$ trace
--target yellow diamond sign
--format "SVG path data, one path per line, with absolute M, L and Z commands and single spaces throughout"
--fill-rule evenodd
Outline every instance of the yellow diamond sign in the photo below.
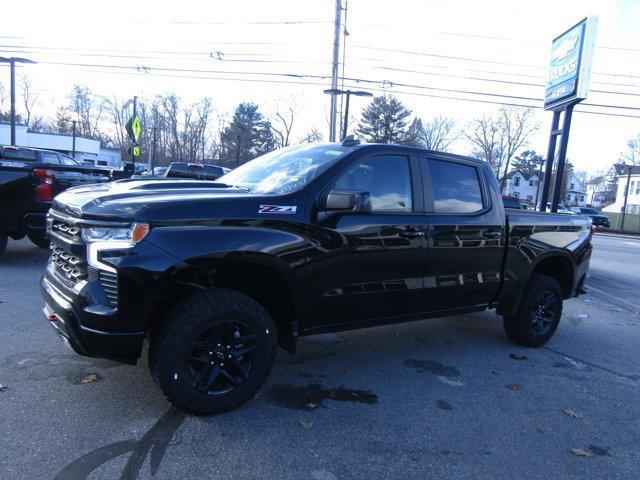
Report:
M 136 143 L 139 137 L 142 131 L 142 127 L 140 119 L 138 116 L 132 116 L 129 120 L 126 125 L 126 130 L 130 138 Z

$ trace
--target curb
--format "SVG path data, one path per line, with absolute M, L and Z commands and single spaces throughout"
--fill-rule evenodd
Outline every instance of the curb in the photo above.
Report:
M 599 232 L 597 231 L 593 236 L 597 238 L 599 236 L 618 238 L 624 238 L 636 240 L 640 240 L 640 235 L 635 235 L 627 233 L 604 232 Z

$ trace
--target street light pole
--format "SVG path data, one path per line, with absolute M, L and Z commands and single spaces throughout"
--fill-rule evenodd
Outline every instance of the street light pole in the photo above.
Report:
M 10 112 L 11 134 L 11 145 L 16 146 L 16 120 L 15 97 L 15 63 L 29 63 L 33 64 L 37 62 L 28 59 L 16 57 L 0 57 L 0 63 L 10 63 Z
M 342 135 L 340 141 L 344 140 L 346 138 L 348 129 L 348 124 L 349 104 L 351 95 L 365 97 L 371 97 L 374 95 L 372 93 L 364 91 L 357 91 L 334 89 L 323 90 L 325 94 L 331 94 L 333 99 L 338 95 L 346 95 L 346 99 L 345 112 L 342 130 Z
M 75 159 L 76 153 L 76 120 L 72 120 L 72 157 L 73 158 Z

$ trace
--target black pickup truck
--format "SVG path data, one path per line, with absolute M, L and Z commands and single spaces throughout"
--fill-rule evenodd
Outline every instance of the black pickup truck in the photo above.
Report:
M 170 402 L 183 411 L 195 414 L 209 414 L 229 409 L 251 398 L 264 382 L 274 362 L 277 343 L 294 354 L 299 336 L 494 309 L 502 316 L 508 338 L 524 346 L 539 347 L 554 334 L 562 313 L 562 302 L 581 293 L 592 250 L 591 222 L 585 217 L 518 211 L 505 212 L 495 176 L 486 163 L 465 157 L 391 145 L 366 145 L 349 139 L 341 144 L 311 144 L 280 149 L 243 165 L 214 182 L 181 180 L 123 180 L 99 187 L 76 187 L 57 196 L 47 222 L 53 251 L 41 283 L 47 319 L 63 340 L 79 354 L 136 362 L 145 338 L 150 339 L 149 362 L 152 375 Z
M 70 187 L 84 184 L 105 182 L 109 180 L 109 171 L 81 166 L 72 158 L 54 151 L 11 146 L 2 146 L 0 152 L 0 255 L 4 251 L 8 237 L 19 239 L 26 235 L 35 245 L 46 248 L 50 245 L 45 233 L 45 216 L 51 205 L 55 195 Z

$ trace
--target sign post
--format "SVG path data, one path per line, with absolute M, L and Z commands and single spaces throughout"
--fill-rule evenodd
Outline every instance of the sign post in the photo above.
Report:
M 142 126 L 140 118 L 137 115 L 137 96 L 134 96 L 133 103 L 133 114 L 125 126 L 128 136 L 132 141 L 132 145 L 128 148 L 132 156 L 132 163 L 135 164 L 136 159 L 140 154 L 140 148 L 138 144 L 138 140 L 142 131 Z
M 551 210 L 556 213 L 560 198 L 567 147 L 573 109 L 575 105 L 587 98 L 597 23 L 597 17 L 592 16 L 584 19 L 553 40 L 550 65 L 549 76 L 546 86 L 544 105 L 545 110 L 553 111 L 553 116 L 546 162 L 545 178 L 540 205 L 540 211 L 546 211 L 555 154 L 557 137 L 561 136 Z M 561 112 L 562 114 L 562 127 L 559 129 Z

